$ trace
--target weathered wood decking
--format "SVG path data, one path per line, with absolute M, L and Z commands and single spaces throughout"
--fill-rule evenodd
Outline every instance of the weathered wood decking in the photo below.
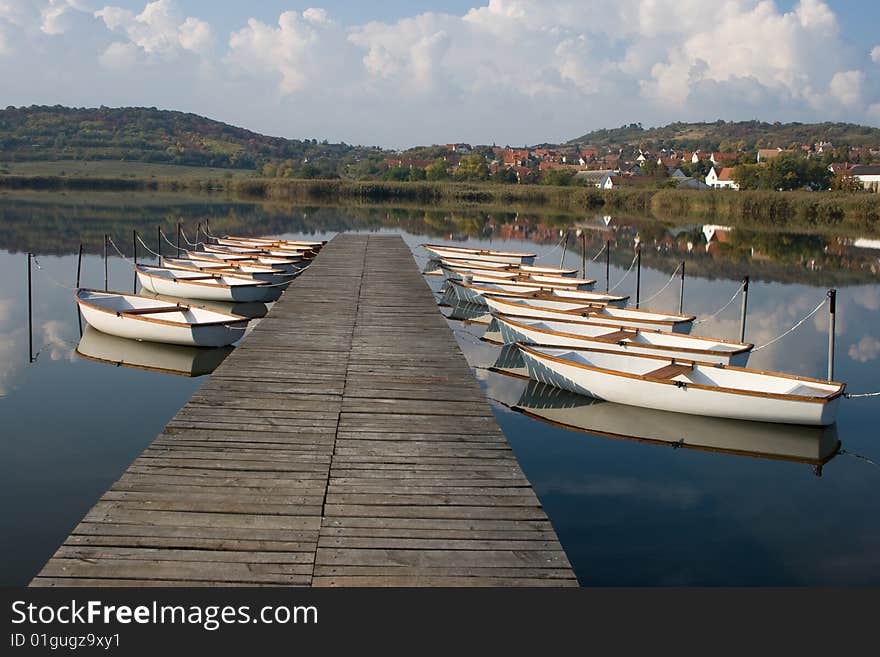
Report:
M 32 582 L 32 586 L 156 586 L 309 585 L 317 586 L 448 585 L 576 585 L 575 577 L 547 517 L 512 452 L 403 240 L 396 236 L 342 234 L 333 239 L 238 349 L 229 357 L 86 516 Z

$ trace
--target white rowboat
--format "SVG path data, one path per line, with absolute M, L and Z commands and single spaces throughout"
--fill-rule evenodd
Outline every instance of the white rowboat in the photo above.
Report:
M 537 254 L 532 253 L 511 252 L 486 249 L 479 249 L 448 245 L 422 244 L 421 246 L 433 256 L 438 259 L 449 258 L 465 258 L 478 261 L 522 265 L 532 265 Z
M 198 306 L 179 304 L 171 304 L 167 301 L 138 295 L 82 289 L 78 289 L 75 298 L 83 317 L 89 325 L 104 333 L 130 339 L 200 347 L 217 347 L 229 345 L 242 337 L 249 320 L 240 316 L 219 312 Z
M 443 274 L 450 279 L 476 283 L 500 283 L 509 282 L 527 285 L 532 284 L 537 284 L 545 288 L 559 288 L 586 291 L 591 290 L 596 283 L 595 279 L 591 279 L 541 274 L 529 274 L 516 270 L 476 270 L 464 268 L 453 267 L 441 264 L 440 269 Z
M 308 258 L 307 251 L 297 250 L 288 250 L 269 247 L 251 248 L 253 247 L 230 246 L 207 244 L 204 247 L 204 252 L 209 253 L 238 255 L 242 255 L 251 257 L 264 256 L 287 258 L 294 262 L 299 262 Z
M 518 298 L 541 298 L 549 302 L 559 303 L 551 307 L 566 308 L 575 308 L 588 304 L 603 304 L 624 305 L 629 297 L 604 293 L 574 290 L 567 290 L 543 286 L 539 283 L 530 284 L 526 282 L 472 283 L 446 279 L 459 301 L 487 305 L 485 297 L 489 295 L 496 296 Z
M 139 265 L 136 268 L 138 280 L 144 289 L 155 294 L 186 298 L 242 302 L 265 301 L 275 299 L 281 291 L 267 283 L 257 281 L 250 277 L 224 274 L 220 275 Z
M 315 241 L 293 240 L 279 238 L 245 237 L 227 235 L 221 238 L 213 238 L 218 241 L 223 240 L 244 243 L 251 243 L 263 245 L 273 245 L 297 248 L 302 249 L 320 250 L 326 243 L 325 241 Z
M 181 258 L 197 261 L 232 264 L 257 264 L 270 267 L 274 270 L 284 273 L 291 273 L 299 271 L 308 265 L 308 263 L 291 259 L 268 256 L 259 256 L 239 254 L 231 254 L 211 253 L 199 251 L 181 251 Z
M 288 283 L 300 273 L 286 273 L 280 272 L 268 266 L 250 263 L 246 261 L 236 261 L 232 263 L 201 261 L 197 260 L 166 258 L 162 257 L 162 265 L 169 269 L 177 269 L 186 271 L 201 272 L 215 274 L 224 274 L 251 277 L 257 281 L 278 284 Z
M 492 271 L 515 271 L 524 274 L 537 274 L 567 276 L 576 276 L 578 271 L 575 269 L 533 265 L 520 265 L 504 263 L 497 263 L 466 259 L 448 258 L 444 258 L 438 261 L 442 265 L 453 267 L 464 268 L 474 270 L 482 270 L 488 273 Z
M 530 417 L 554 426 L 620 440 L 626 440 L 734 455 L 790 461 L 820 466 L 832 459 L 841 447 L 835 425 L 823 426 L 802 426 L 705 417 L 616 404 L 583 396 L 530 380 L 519 400 L 512 408 Z
M 540 345 L 588 349 L 592 348 L 634 354 L 650 354 L 679 359 L 697 359 L 705 362 L 739 366 L 745 365 L 753 345 L 659 331 L 646 331 L 572 320 L 560 321 L 495 314 L 493 318 L 499 332 L 503 344 L 520 342 Z
M 657 356 L 624 354 L 617 352 L 523 345 L 519 343 L 518 347 L 524 358 L 530 378 L 575 393 L 622 404 L 695 415 L 777 423 L 815 425 L 828 425 L 834 423 L 837 407 L 845 389 L 845 384 L 783 374 L 716 365 L 694 361 L 681 361 Z
M 505 297 L 490 295 L 484 298 L 487 305 L 495 313 L 559 320 L 580 320 L 589 323 L 597 323 L 650 330 L 671 331 L 685 335 L 690 332 L 695 317 L 691 316 L 638 309 L 584 304 L 578 307 L 563 309 L 549 308 L 542 305 L 540 299 Z

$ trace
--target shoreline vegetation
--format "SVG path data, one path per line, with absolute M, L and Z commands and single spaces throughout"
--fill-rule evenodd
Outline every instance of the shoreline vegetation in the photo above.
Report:
M 195 176 L 171 177 L 24 175 L 0 175 L 0 190 L 224 193 L 240 199 L 303 203 L 308 202 L 370 204 L 402 203 L 534 208 L 538 207 L 566 212 L 619 213 L 646 215 L 664 221 L 696 219 L 755 228 L 850 229 L 872 233 L 880 233 L 880 195 L 858 192 L 757 191 L 656 189 L 629 189 L 601 190 L 593 187 L 421 181 L 417 182 L 258 178 L 254 177 L 200 178 Z

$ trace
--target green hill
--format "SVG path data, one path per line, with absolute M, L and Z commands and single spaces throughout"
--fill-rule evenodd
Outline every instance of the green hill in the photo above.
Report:
M 0 110 L 0 161 L 13 162 L 77 160 L 93 161 L 102 160 L 129 161 L 209 167 L 260 170 L 265 164 L 285 164 L 296 171 L 307 164 L 311 172 L 333 177 L 339 167 L 379 154 L 379 150 L 341 144 L 270 137 L 193 114 L 149 108 L 70 108 L 59 106 L 33 106 Z
M 788 148 L 825 141 L 833 143 L 835 147 L 848 146 L 880 147 L 880 129 L 855 124 L 826 122 L 813 124 L 797 123 L 771 123 L 756 121 L 728 122 L 721 120 L 711 123 L 674 123 L 661 127 L 643 128 L 641 124 L 631 124 L 620 128 L 595 130 L 568 142 L 598 146 L 640 145 L 659 148 L 672 147 L 688 149 L 720 150 L 753 150 L 759 148 Z

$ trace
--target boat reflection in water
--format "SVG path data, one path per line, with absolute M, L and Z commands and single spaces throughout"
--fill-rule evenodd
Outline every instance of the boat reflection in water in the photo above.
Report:
M 553 425 L 606 437 L 730 454 L 805 463 L 815 466 L 817 474 L 821 474 L 821 467 L 835 456 L 840 448 L 836 425 L 822 426 L 787 425 L 689 415 L 612 403 L 578 395 L 535 381 L 530 380 L 520 398 L 511 408 L 528 416 Z
M 478 325 L 488 324 L 492 318 L 485 306 L 469 303 L 458 303 L 451 306 L 450 310 L 444 314 L 447 319 L 456 320 Z
M 127 339 L 103 333 L 87 325 L 76 349 L 78 355 L 89 360 L 120 366 L 188 377 L 198 377 L 212 373 L 234 349 L 234 347 L 205 348 L 184 346 Z

